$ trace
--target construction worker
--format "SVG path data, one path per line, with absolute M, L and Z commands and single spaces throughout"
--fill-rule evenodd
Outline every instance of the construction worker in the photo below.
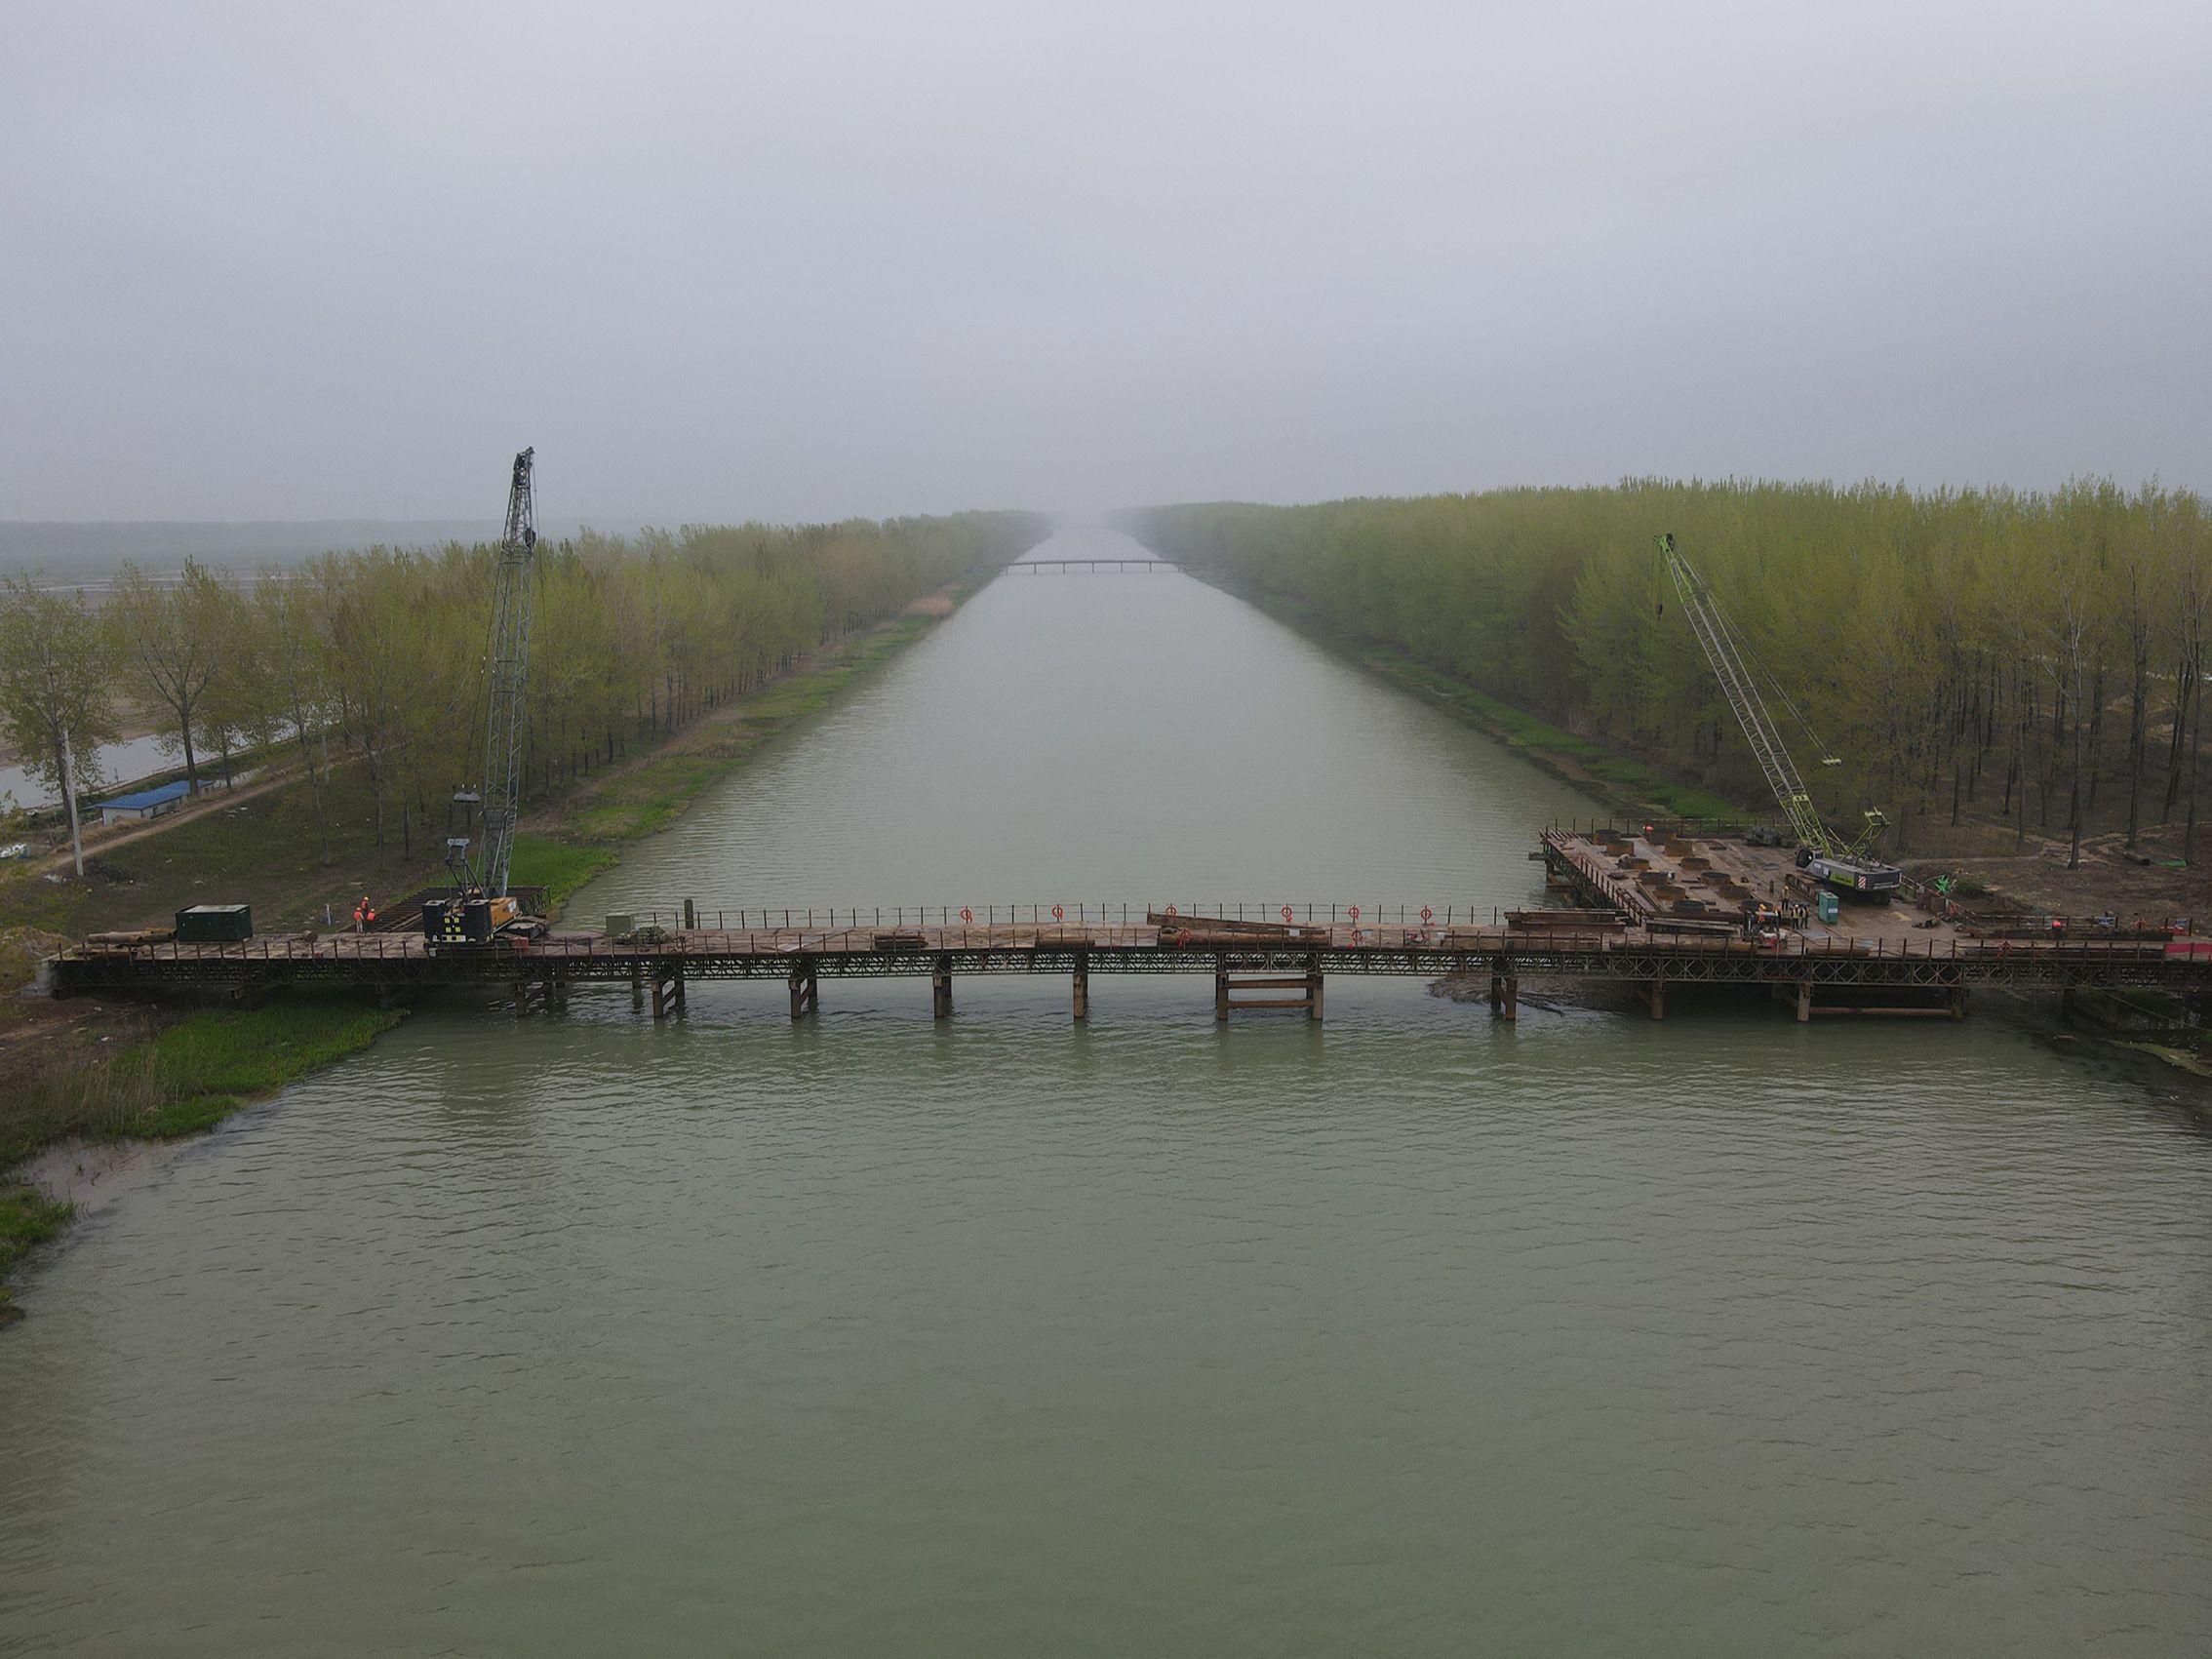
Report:
M 365 933 L 369 925 L 373 925 L 375 919 L 375 913 L 367 894 L 363 894 L 353 911 L 357 933 Z

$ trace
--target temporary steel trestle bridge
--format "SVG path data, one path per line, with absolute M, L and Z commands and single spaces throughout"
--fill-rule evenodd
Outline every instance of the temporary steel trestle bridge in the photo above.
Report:
M 681 1008 L 690 980 L 785 980 L 795 1019 L 816 1010 L 821 978 L 929 976 L 935 1014 L 951 1014 L 953 981 L 964 974 L 1054 974 L 1071 978 L 1075 1018 L 1086 1017 L 1091 973 L 1212 974 L 1217 1018 L 1249 1007 L 1291 1008 L 1321 1018 L 1323 981 L 1330 974 L 1487 977 L 1492 1009 L 1514 1019 L 1521 979 L 1627 985 L 1661 1018 L 1669 986 L 1765 987 L 1798 1013 L 1867 1011 L 1958 1014 L 1967 990 L 2159 989 L 2202 1003 L 2212 999 L 2212 944 L 2153 939 L 1935 940 L 1672 936 L 1580 921 L 1591 913 L 1519 913 L 1480 925 L 1415 915 L 1387 924 L 1319 906 L 1320 920 L 1258 922 L 1149 912 L 1140 923 L 1062 917 L 1008 922 L 945 911 L 946 922 L 906 923 L 907 913 L 838 911 L 830 927 L 768 926 L 785 913 L 745 912 L 746 928 L 697 927 L 706 917 L 690 906 L 686 926 L 437 947 L 414 932 L 273 936 L 229 945 L 154 943 L 76 946 L 52 961 L 55 994 L 165 990 L 246 998 L 288 986 L 354 986 L 393 999 L 443 986 L 500 986 L 520 1009 L 561 1001 L 576 985 L 626 985 L 659 1016 Z
M 1103 571 L 1126 572 L 1176 571 L 1180 568 L 1171 561 L 1155 556 L 1139 554 L 1130 556 L 1067 557 L 1018 560 L 1005 568 L 1008 571 L 1035 573 L 1051 571 L 1067 573 L 1079 571 L 1095 573 Z

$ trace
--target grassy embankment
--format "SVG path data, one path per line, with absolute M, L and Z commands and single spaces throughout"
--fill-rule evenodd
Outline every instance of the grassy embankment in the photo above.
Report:
M 0 1116 L 0 1170 L 7 1167 L 63 1138 L 173 1138 L 205 1129 L 246 1103 L 265 1097 L 321 1066 L 359 1050 L 402 1018 L 400 1013 L 327 995 L 285 999 L 254 1009 L 200 1010 L 164 1025 L 142 1016 L 84 1022 L 64 1032 L 12 1033 L 13 1083 Z M 26 1183 L 0 1181 L 0 1325 L 14 1317 L 4 1278 L 18 1256 L 59 1233 L 73 1206 L 46 1199 Z M 28 975 L 36 937 L 18 931 L 0 945 L 0 963 L 10 974 Z
M 1614 810 L 1627 815 L 1735 820 L 1758 815 L 1751 809 L 1676 778 L 1644 760 L 1600 741 L 1582 736 L 1505 702 L 1390 644 L 1355 638 L 1332 626 L 1317 610 L 1294 598 L 1254 590 L 1201 568 L 1188 573 L 1229 592 L 1395 686 L 1443 709 L 1551 773 L 1598 795 Z
M 167 1138 L 205 1130 L 235 1110 L 367 1046 L 404 1016 L 338 995 L 285 995 L 252 1010 L 200 1010 L 179 1016 L 145 1007 L 0 1001 L 0 1063 L 14 1062 L 15 1084 L 0 1100 L 0 1173 L 61 1139 Z M 263 930 L 321 924 L 325 905 L 349 911 L 353 895 L 405 893 L 436 883 L 443 873 L 425 847 L 377 849 L 367 826 L 334 834 L 331 860 L 322 859 L 310 796 L 303 781 L 101 855 L 99 875 L 80 884 L 19 876 L 0 889 L 0 982 L 21 986 L 59 939 L 108 928 L 162 925 L 178 906 L 203 898 L 252 902 Z M 554 908 L 619 858 L 619 845 L 666 829 L 704 792 L 771 740 L 828 704 L 935 624 L 936 614 L 906 614 L 828 649 L 753 693 L 702 715 L 640 758 L 585 780 L 533 809 L 515 848 L 513 881 L 547 888 Z M 0 1279 L 21 1252 L 57 1234 L 70 1210 L 0 1175 Z M 333 778 L 333 824 L 366 820 L 367 789 L 355 766 Z M 0 1324 L 9 1319 L 6 1287 L 0 1284 Z

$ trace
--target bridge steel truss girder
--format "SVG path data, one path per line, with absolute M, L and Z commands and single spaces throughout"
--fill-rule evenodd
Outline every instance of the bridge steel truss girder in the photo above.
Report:
M 257 955 L 248 947 L 178 957 L 91 953 L 60 958 L 54 965 L 56 994 L 127 990 L 263 990 L 285 985 L 431 988 L 440 986 L 620 984 L 656 981 L 928 976 L 935 974 L 1307 973 L 1439 977 L 1481 975 L 1588 982 L 1768 985 L 1916 990 L 2156 988 L 2188 995 L 2212 995 L 2212 960 L 2158 955 L 2031 950 L 1922 957 L 1674 948 L 1534 939 L 1506 951 L 1425 947 L 1106 946 L 997 945 L 940 950 L 775 953 L 640 950 L 525 951 L 486 948 L 387 956 Z

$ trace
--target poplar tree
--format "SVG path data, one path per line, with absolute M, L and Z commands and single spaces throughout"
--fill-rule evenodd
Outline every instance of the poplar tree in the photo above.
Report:
M 47 592 L 31 575 L 14 575 L 0 582 L 0 724 L 24 768 L 61 798 L 71 783 L 80 791 L 100 789 L 103 782 L 98 753 L 99 746 L 120 739 L 112 693 L 114 664 L 105 633 L 82 594 Z
M 175 584 L 158 584 L 133 563 L 125 566 L 113 588 L 104 612 L 134 687 L 169 714 L 192 790 L 199 788 L 195 733 L 201 701 L 218 666 L 228 606 L 235 601 L 205 568 L 189 558 Z

